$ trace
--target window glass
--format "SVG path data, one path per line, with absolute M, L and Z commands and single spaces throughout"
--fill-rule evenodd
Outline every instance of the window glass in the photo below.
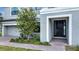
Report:
M 18 13 L 18 8 L 17 7 L 13 7 L 12 9 L 11 7 L 11 15 L 17 15 Z
M 34 32 L 39 33 L 40 31 L 40 23 L 39 21 Z

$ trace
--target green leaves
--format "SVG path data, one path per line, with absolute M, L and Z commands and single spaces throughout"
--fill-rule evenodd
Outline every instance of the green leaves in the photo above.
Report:
M 26 34 L 24 35 L 29 35 L 33 33 L 35 29 L 37 24 L 36 17 L 36 13 L 30 8 L 22 8 L 19 12 L 17 19 L 17 26 L 21 33 Z

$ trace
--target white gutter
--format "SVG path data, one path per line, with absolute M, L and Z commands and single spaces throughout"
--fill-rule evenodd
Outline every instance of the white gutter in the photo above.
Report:
M 70 11 L 74 11 L 79 10 L 79 7 L 70 7 L 62 8 L 64 7 L 60 8 L 53 8 L 47 9 L 49 8 L 45 8 L 41 10 L 40 9 L 40 14 L 44 14 L 53 13 L 63 12 Z

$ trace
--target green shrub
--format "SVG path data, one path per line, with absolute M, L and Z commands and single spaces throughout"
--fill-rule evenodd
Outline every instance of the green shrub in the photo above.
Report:
M 12 38 L 10 41 L 11 42 L 15 42 L 15 39 Z
M 24 43 L 27 43 L 27 40 L 23 40 Z
M 40 41 L 40 37 L 39 34 L 34 34 L 33 36 L 33 40 Z
M 17 37 L 16 42 L 23 43 L 24 40 L 20 38 L 18 38 Z
M 47 42 L 41 42 L 42 45 L 51 45 Z
M 33 43 L 33 44 L 38 45 L 40 45 L 40 42 L 38 41 L 34 42 Z
M 23 43 L 23 40 L 19 39 L 21 40 L 18 40 L 19 43 Z
M 31 44 L 40 45 L 51 45 L 47 42 L 40 42 L 40 40 L 39 35 L 35 35 L 32 37 L 34 38 L 29 40 L 21 38 L 11 39 L 10 42 L 14 42 L 23 43 Z
M 19 42 L 20 39 L 17 39 L 16 37 L 15 41 L 18 42 Z
M 2 32 L 0 32 L 0 36 L 2 36 Z
M 23 39 L 24 43 L 31 43 L 31 40 L 29 40 L 25 39 L 24 41 Z

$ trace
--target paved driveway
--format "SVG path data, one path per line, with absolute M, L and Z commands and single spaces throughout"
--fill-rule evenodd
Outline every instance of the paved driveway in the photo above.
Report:
M 6 36 L 4 37 L 0 37 L 0 42 L 10 42 L 8 41 L 12 38 L 16 38 L 17 37 Z
M 65 51 L 65 46 L 64 48 L 65 43 L 61 42 L 50 42 L 51 46 L 47 46 L 39 45 L 28 44 L 18 43 L 9 42 L 10 38 L 13 38 L 11 37 L 0 37 L 0 45 L 9 46 L 16 47 L 25 48 L 34 49 L 46 51 Z

